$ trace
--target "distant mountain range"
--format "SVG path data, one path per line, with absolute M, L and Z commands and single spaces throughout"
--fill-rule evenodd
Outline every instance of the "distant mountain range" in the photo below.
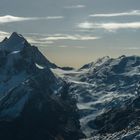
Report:
M 80 109 L 81 123 L 83 132 L 92 140 L 100 140 L 98 139 L 105 140 L 127 140 L 134 139 L 139 140 L 140 130 L 139 120 L 140 114 L 140 97 L 139 99 L 140 93 L 140 56 L 122 56 L 115 59 L 108 57 L 104 57 L 99 59 L 95 62 L 90 63 L 85 65 L 81 68 L 74 74 L 64 75 L 68 77 L 67 80 L 71 83 L 69 95 L 70 94 L 77 96 L 78 102 L 78 108 Z
M 139 99 L 140 93 L 140 56 L 126 56 L 124 55 L 117 58 L 112 58 L 108 57 L 99 58 L 97 61 L 86 64 L 78 70 L 68 72 L 60 70 L 53 70 L 53 72 L 59 75 L 65 79 L 70 85 L 69 90 L 69 94 L 75 97 L 78 101 L 77 105 L 79 109 L 80 119 L 82 130 L 86 135 L 88 140 L 133 140 L 131 139 L 139 140 L 140 132 L 140 126 L 139 122 L 140 112 L 140 97 Z
M 30 45 L 23 36 L 14 32 L 9 38 L 5 38 L 0 44 L 0 140 L 77 140 L 84 139 L 89 140 L 140 140 L 140 56 L 123 56 L 116 58 L 104 57 L 83 66 L 80 69 L 76 70 L 70 67 L 64 67 L 62 68 L 51 62 L 39 51 L 37 47 Z

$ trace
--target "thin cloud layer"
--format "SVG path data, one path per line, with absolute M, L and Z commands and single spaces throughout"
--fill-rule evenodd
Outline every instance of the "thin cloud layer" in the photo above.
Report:
M 95 23 L 83 22 L 85 23 L 81 23 L 77 26 L 80 28 L 85 29 L 104 29 L 110 31 L 112 31 L 122 29 L 140 29 L 140 22 L 135 22 L 121 23 L 112 23 L 114 22 L 110 23 Z
M 39 18 L 27 17 L 17 17 L 15 16 L 7 15 L 5 16 L 1 16 L 0 19 L 0 23 L 4 23 L 15 22 L 21 21 L 32 20 L 36 20 Z
M 7 36 L 5 35 L 9 36 L 9 33 L 8 32 L 0 31 L 0 36 Z
M 27 40 L 27 41 L 33 45 L 40 46 L 46 46 L 50 44 L 53 44 L 55 42 L 51 41 L 44 41 L 42 40 L 42 36 L 38 34 L 31 34 L 27 36 L 28 35 L 24 34 L 23 35 Z M 0 41 L 2 41 L 5 37 L 9 37 L 11 34 L 12 33 L 1 31 L 0 32 Z
M 78 27 L 84 29 L 92 29 L 93 27 L 93 23 L 87 22 L 88 21 L 78 24 Z
M 41 46 L 50 45 L 48 44 L 53 44 L 55 42 L 51 41 L 42 41 L 42 39 L 41 38 L 31 37 L 26 37 L 29 43 L 33 44 L 34 45 Z
M 31 20 L 49 20 L 62 19 L 65 17 L 61 16 L 56 16 L 42 17 L 20 17 L 8 15 L 4 16 L 0 16 L 0 24 L 14 22 L 26 21 Z
M 0 31 L 0 41 L 2 41 L 5 37 L 9 37 L 10 34 L 8 32 Z
M 52 20 L 55 19 L 53 20 L 58 19 L 63 19 L 65 17 L 61 16 L 50 16 L 45 18 L 47 19 L 50 20 L 48 19 Z M 44 18 L 43 17 L 43 19 L 44 19 Z
M 74 9 L 85 8 L 87 6 L 83 5 L 74 5 L 70 6 L 67 6 L 63 8 L 70 9 Z
M 70 46 L 66 45 L 57 46 L 60 48 L 71 48 L 69 47 L 74 48 L 81 49 L 85 49 L 87 47 L 81 46 Z
M 53 35 L 41 34 L 32 33 L 30 34 L 23 34 L 23 35 L 29 42 L 30 43 L 33 45 L 40 46 L 45 46 L 50 45 L 55 43 L 55 41 L 63 40 L 78 41 L 84 41 L 93 40 L 100 39 L 100 37 L 92 36 L 86 36 L 75 34 L 77 35 L 61 34 L 51 34 Z M 2 31 L 0 31 L 0 41 L 2 41 L 5 37 L 9 37 L 11 33 L 6 32 Z M 78 46 L 74 47 L 77 48 L 82 48 L 84 47 Z M 63 45 L 62 45 L 61 47 L 67 47 Z
M 127 46 L 123 48 L 118 47 L 114 48 L 108 48 L 112 50 L 112 49 L 115 50 L 124 50 L 122 51 L 126 50 L 124 51 L 131 50 L 129 51 L 133 50 L 131 51 L 140 50 L 140 47 L 127 47 Z
M 56 35 L 49 36 L 45 38 L 44 38 L 41 40 L 51 41 L 66 40 L 80 41 L 84 40 L 82 41 L 94 40 L 98 39 L 101 37 L 93 36 L 85 36 L 76 34 L 76 35 L 61 34 L 54 34 Z
M 140 10 L 133 10 L 131 11 L 118 13 L 114 13 L 100 14 L 92 14 L 88 16 L 92 17 L 113 17 L 126 16 L 140 16 Z

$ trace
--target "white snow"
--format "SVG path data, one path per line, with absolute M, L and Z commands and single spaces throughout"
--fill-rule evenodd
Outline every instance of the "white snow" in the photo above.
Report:
M 133 84 L 125 85 L 125 81 L 123 79 L 119 81 L 120 83 L 121 88 L 125 88 L 121 90 L 118 88 L 116 88 L 117 84 L 112 82 L 112 84 L 107 85 L 101 81 L 102 83 L 98 84 L 97 80 L 103 80 L 98 78 L 94 80 L 87 77 L 89 75 L 94 75 L 94 69 L 97 68 L 95 72 L 97 73 L 100 78 L 108 76 L 103 72 L 109 72 L 110 75 L 113 66 L 119 65 L 123 57 L 121 57 L 117 59 L 112 59 L 111 62 L 109 57 L 105 57 L 105 58 L 97 60 L 94 64 L 93 62 L 91 66 L 88 70 L 88 68 L 81 70 L 75 70 L 69 71 L 58 69 L 52 69 L 53 72 L 59 76 L 66 79 L 70 84 L 71 82 L 71 88 L 70 86 L 71 91 L 70 94 L 73 94 L 78 100 L 77 106 L 81 111 L 84 110 L 91 112 L 80 119 L 82 129 L 87 136 L 91 136 L 92 131 L 94 130 L 92 129 L 87 125 L 89 121 L 94 120 L 99 114 L 104 113 L 104 112 L 112 107 L 116 107 L 123 106 L 123 102 L 124 103 L 129 99 L 134 99 L 136 95 L 134 92 L 132 93 L 126 90 L 127 89 L 135 87 L 135 85 Z M 138 77 L 140 74 L 140 66 L 132 67 L 131 66 L 134 62 L 132 61 L 127 63 L 126 67 L 127 69 L 122 73 L 112 73 L 119 77 L 120 76 L 127 76 L 129 77 L 137 75 Z M 86 77 L 85 81 L 84 82 L 80 80 L 80 76 L 82 76 Z M 113 91 L 111 90 L 114 89 Z
M 36 63 L 35 62 L 36 67 L 40 69 L 44 69 L 44 67 Z
M 51 71 L 55 74 L 61 77 L 64 77 L 66 75 L 71 75 L 69 76 L 74 75 L 72 76 L 79 74 L 85 73 L 89 71 L 85 69 L 80 71 L 74 70 L 64 70 L 57 68 L 55 69 L 51 68 Z
M 20 50 L 15 51 L 11 52 L 11 54 L 16 54 L 20 52 Z

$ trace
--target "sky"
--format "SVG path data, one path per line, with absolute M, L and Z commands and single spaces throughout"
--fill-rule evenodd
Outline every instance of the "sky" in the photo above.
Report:
M 0 0 L 0 41 L 6 36 L 8 36 L 15 31 L 24 36 L 31 44 L 36 45 L 47 58 L 53 62 L 60 66 L 72 66 L 77 68 L 85 64 L 104 56 L 117 57 L 121 55 L 139 55 L 140 51 L 140 0 L 23 0 Z

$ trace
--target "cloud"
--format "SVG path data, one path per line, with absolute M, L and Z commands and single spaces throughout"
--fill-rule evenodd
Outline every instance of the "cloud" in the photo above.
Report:
M 80 49 L 85 49 L 87 47 L 81 46 L 74 46 L 75 48 Z
M 85 22 L 78 24 L 78 27 L 84 29 L 92 29 L 93 27 L 93 23 L 88 22 Z
M 63 45 L 61 45 L 57 47 L 61 48 L 68 48 L 70 46 Z
M 70 9 L 74 9 L 85 8 L 87 6 L 83 5 L 74 5 L 70 6 L 67 6 L 63 8 Z
M 72 48 L 83 49 L 87 47 L 82 46 L 70 46 L 66 45 L 57 46 L 60 48 Z
M 5 35 L 9 36 L 9 33 L 8 32 L 0 31 L 0 36 L 7 36 Z
M 0 40 L 1 42 L 4 38 L 9 36 L 10 34 L 8 32 L 0 31 Z
M 100 14 L 92 14 L 88 16 L 92 17 L 113 17 L 126 16 L 140 16 L 140 10 L 133 10 L 131 11 L 119 13 L 114 13 Z
M 99 39 L 99 37 L 93 36 L 86 36 L 75 34 L 77 35 L 61 34 L 51 34 L 53 35 L 46 34 L 30 33 L 26 33 L 24 34 L 23 32 L 23 36 L 27 39 L 27 41 L 33 45 L 40 47 L 44 47 L 49 46 L 55 43 L 55 41 L 64 40 L 79 41 L 83 41 L 94 40 Z M 12 34 L 7 32 L 1 31 L 0 32 L 0 41 L 1 41 L 6 37 L 8 37 Z M 66 48 L 70 46 L 61 45 L 60 47 L 62 48 Z M 75 48 L 83 48 L 85 47 L 79 46 L 72 46 Z M 58 45 L 57 47 L 59 47 Z
M 80 28 L 85 29 L 104 29 L 109 31 L 113 31 L 121 29 L 140 29 L 140 22 L 135 22 L 121 23 L 112 23 L 114 22 L 106 23 L 97 23 L 83 22 L 85 23 L 81 23 L 77 26 Z
M 58 46 L 52 46 L 55 47 L 65 49 L 69 48 L 78 49 L 86 49 L 88 47 L 82 46 L 78 46 L 72 45 L 74 46 L 69 45 L 71 46 L 67 45 L 60 45 Z
M 110 48 L 108 49 L 115 50 L 113 49 L 117 50 L 121 50 L 126 51 L 130 50 L 135 51 L 136 50 L 140 50 L 140 47 L 127 47 L 125 46 L 121 48 L 116 48 L 118 47 L 114 48 Z
M 52 42 L 54 41 L 46 41 L 42 40 L 42 37 L 44 36 L 37 34 L 32 33 L 30 34 L 23 34 L 23 35 L 27 40 L 27 41 L 33 45 L 40 46 L 46 46 L 54 43 Z M 5 37 L 9 37 L 11 34 L 12 33 L 1 31 L 0 32 L 0 41 L 2 41 Z
M 65 18 L 62 16 L 56 16 L 42 17 L 20 17 L 8 15 L 4 16 L 0 16 L 0 24 L 14 22 L 26 21 L 33 20 L 55 20 Z
M 130 48 L 122 48 L 125 50 L 140 50 L 140 47 L 132 47 Z
M 42 39 L 42 40 L 46 41 L 44 40 L 48 41 L 52 41 L 65 40 L 81 41 L 95 40 L 100 38 L 101 37 L 93 36 L 87 36 L 83 35 L 85 36 L 77 34 L 73 35 L 65 34 L 55 34 L 53 35 L 52 35 Z
M 4 23 L 15 22 L 22 21 L 31 20 L 35 20 L 39 18 L 35 18 L 31 17 L 33 18 L 29 17 L 19 17 L 8 15 L 4 16 L 1 16 L 0 19 L 0 23 Z
M 44 46 L 55 43 L 52 41 L 42 41 L 41 38 L 30 37 L 26 37 L 29 43 L 33 44 L 34 45 L 40 46 Z
M 58 19 L 63 19 L 65 17 L 61 16 L 50 16 L 45 18 L 47 19 L 50 20 L 48 19 L 52 20 L 55 19 L 53 20 Z

